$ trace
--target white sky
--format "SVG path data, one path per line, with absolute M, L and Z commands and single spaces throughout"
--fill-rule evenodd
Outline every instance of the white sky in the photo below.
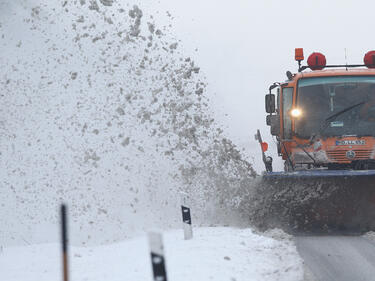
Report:
M 181 39 L 187 55 L 191 53 L 206 75 L 211 90 L 215 93 L 214 102 L 227 116 L 222 120 L 227 126 L 226 130 L 237 145 L 246 146 L 247 153 L 255 157 L 255 166 L 259 172 L 263 168 L 258 147 L 253 136 L 258 127 L 270 145 L 274 159 L 278 158 L 275 153 L 276 149 L 269 133 L 269 128 L 265 124 L 264 97 L 270 84 L 276 81 L 286 80 L 285 71 L 290 70 L 295 73 L 298 64 L 294 61 L 294 48 L 303 47 L 305 51 L 305 60 L 312 51 L 319 51 L 326 55 L 328 64 L 345 64 L 345 47 L 347 55 L 347 62 L 355 64 L 362 63 L 364 54 L 375 47 L 375 40 L 372 29 L 375 23 L 374 13 L 375 1 L 261 1 L 193 0 L 187 1 L 165 0 L 142 0 L 140 6 L 145 9 L 162 11 L 167 10 L 174 16 L 173 27 L 177 38 Z M 281 168 L 280 160 L 276 166 Z M 198 52 L 193 51 L 197 46 Z

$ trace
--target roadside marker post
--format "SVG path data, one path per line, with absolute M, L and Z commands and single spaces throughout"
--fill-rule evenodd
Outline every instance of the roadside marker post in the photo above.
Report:
M 185 193 L 181 192 L 181 205 L 182 217 L 184 233 L 184 238 L 185 240 L 189 240 L 193 238 L 193 233 L 191 216 L 190 203 L 189 196 Z
M 153 280 L 156 281 L 167 281 L 167 276 L 165 263 L 164 248 L 163 242 L 162 239 L 162 234 L 155 232 L 150 232 L 148 235 L 150 251 L 151 259 L 153 274 Z
M 62 204 L 61 207 L 60 211 L 61 219 L 61 233 L 62 251 L 63 271 L 63 281 L 69 281 L 69 277 L 68 258 L 68 239 L 67 218 L 67 210 L 66 205 Z

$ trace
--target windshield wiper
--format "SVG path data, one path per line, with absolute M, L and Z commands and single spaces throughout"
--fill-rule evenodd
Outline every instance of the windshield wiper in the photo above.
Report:
M 365 101 L 361 101 L 361 102 L 348 107 L 330 116 L 325 119 L 325 123 L 326 123 L 332 119 L 334 119 L 338 116 L 353 109 L 354 108 L 367 102 Z
M 328 126 L 330 121 L 334 120 L 335 119 L 342 114 L 351 110 L 357 107 L 366 103 L 366 101 L 362 101 L 358 103 L 345 108 L 342 110 L 336 113 L 331 115 L 325 119 L 323 124 L 319 130 L 317 134 L 313 134 L 311 138 L 310 139 L 310 143 L 312 143 L 317 135 L 321 135 L 325 130 Z

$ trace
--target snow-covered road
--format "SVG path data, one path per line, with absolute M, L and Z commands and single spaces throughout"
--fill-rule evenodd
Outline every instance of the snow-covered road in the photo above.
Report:
M 182 230 L 168 231 L 164 235 L 168 280 L 185 281 L 189 280 L 204 281 L 210 280 L 223 281 L 259 280 L 264 281 L 300 281 L 303 277 L 302 261 L 298 255 L 295 245 L 291 238 L 280 231 L 275 230 L 270 232 L 266 236 L 257 234 L 250 229 L 240 229 L 224 227 L 196 228 L 193 240 L 184 241 Z M 146 237 L 142 237 L 113 244 L 94 247 L 72 247 L 70 252 L 71 280 L 77 281 L 130 280 L 152 280 L 149 252 Z M 41 244 L 35 245 L 5 248 L 0 255 L 0 275 L 2 281 L 42 281 L 59 280 L 61 273 L 60 248 L 58 244 Z
M 360 236 L 301 236 L 296 238 L 296 242 L 298 250 L 306 265 L 314 276 L 311 280 L 322 281 L 346 281 L 361 280 L 366 281 L 375 280 L 375 242 Z

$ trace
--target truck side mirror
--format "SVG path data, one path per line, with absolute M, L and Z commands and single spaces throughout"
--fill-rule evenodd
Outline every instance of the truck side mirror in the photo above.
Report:
M 271 119 L 272 115 L 267 115 L 266 118 L 266 124 L 267 126 L 271 126 Z
M 274 113 L 276 111 L 275 104 L 275 95 L 273 94 L 268 94 L 266 95 L 265 96 L 265 108 L 267 113 Z
M 279 135 L 280 133 L 280 119 L 279 115 L 269 115 L 266 117 L 266 121 L 267 125 L 271 126 L 271 135 Z

